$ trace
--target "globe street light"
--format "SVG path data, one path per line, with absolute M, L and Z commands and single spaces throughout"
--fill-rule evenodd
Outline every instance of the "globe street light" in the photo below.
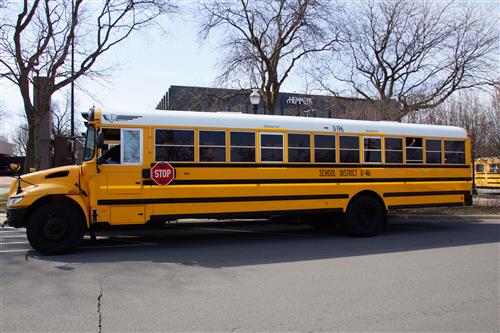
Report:
M 254 114 L 256 114 L 257 113 L 257 109 L 260 102 L 260 99 L 261 97 L 258 89 L 252 89 L 252 92 L 249 97 L 250 98 L 250 102 L 252 105 Z

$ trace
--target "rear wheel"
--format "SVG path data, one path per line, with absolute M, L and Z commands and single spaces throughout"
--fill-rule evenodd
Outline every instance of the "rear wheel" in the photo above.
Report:
M 26 226 L 27 237 L 32 247 L 42 253 L 47 254 L 59 254 L 67 252 L 75 248 L 82 241 L 85 229 L 83 219 L 77 208 L 69 204 L 61 203 L 51 202 L 38 207 L 31 215 Z
M 345 220 L 343 224 L 344 228 L 349 234 L 360 237 L 367 237 L 375 235 L 384 224 L 385 216 L 384 210 L 378 200 L 370 196 L 361 196 L 354 199 L 349 205 L 345 216 Z

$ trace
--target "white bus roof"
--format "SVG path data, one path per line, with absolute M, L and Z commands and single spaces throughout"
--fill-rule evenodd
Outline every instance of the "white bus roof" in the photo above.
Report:
M 466 131 L 459 127 L 416 124 L 382 121 L 370 121 L 290 116 L 245 114 L 233 112 L 211 112 L 159 110 L 152 111 L 102 111 L 101 124 L 168 126 L 208 127 L 252 129 L 281 128 L 290 131 L 327 131 L 378 135 L 377 133 L 388 135 L 444 137 L 465 139 L 467 135 Z

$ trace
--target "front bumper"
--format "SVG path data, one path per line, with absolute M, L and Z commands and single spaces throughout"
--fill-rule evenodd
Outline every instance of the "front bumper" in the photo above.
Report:
M 7 208 L 6 213 L 7 219 L 4 224 L 17 228 L 25 227 L 26 223 L 25 219 L 28 208 L 27 207 L 23 207 L 21 208 Z

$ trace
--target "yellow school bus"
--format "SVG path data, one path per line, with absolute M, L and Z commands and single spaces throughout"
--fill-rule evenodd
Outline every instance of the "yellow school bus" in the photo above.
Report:
M 500 190 L 500 157 L 483 157 L 475 160 L 475 171 L 474 176 L 475 184 L 476 188 L 483 189 L 494 189 Z
M 86 114 L 87 128 L 84 162 L 80 165 L 60 167 L 24 175 L 11 185 L 7 207 L 8 223 L 17 227 L 26 227 L 28 239 L 34 248 L 45 253 L 61 253 L 74 248 L 82 240 L 84 232 L 99 224 L 114 226 L 152 224 L 185 218 L 220 218 L 301 216 L 306 222 L 321 221 L 334 225 L 339 224 L 353 236 L 372 236 L 385 224 L 386 214 L 389 209 L 437 206 L 460 206 L 470 204 L 472 191 L 470 142 L 463 128 L 378 121 L 365 121 L 244 114 L 224 112 L 151 111 L 147 112 L 104 112 L 96 108 Z

